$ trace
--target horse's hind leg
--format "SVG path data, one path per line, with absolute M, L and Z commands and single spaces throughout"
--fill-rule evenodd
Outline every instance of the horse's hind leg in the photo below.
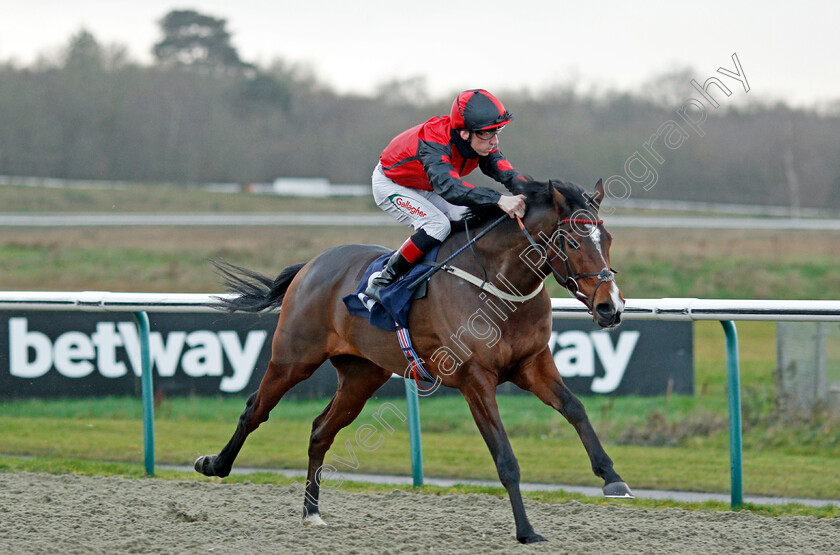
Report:
M 309 446 L 309 461 L 303 515 L 304 524 L 324 525 L 319 509 L 319 495 L 322 482 L 329 478 L 325 475 L 328 470 L 336 471 L 334 465 L 323 465 L 326 453 L 332 444 L 337 433 L 356 419 L 368 400 L 391 376 L 391 372 L 385 370 L 369 361 L 353 356 L 345 355 L 332 358 L 331 361 L 338 371 L 338 390 L 324 411 L 314 419 Z M 351 443 L 347 455 L 350 465 L 359 466 Z M 325 482 L 324 487 L 330 488 Z
M 295 385 L 312 375 L 322 363 L 277 363 L 272 359 L 258 389 L 247 401 L 245 410 L 240 417 L 235 431 L 232 437 L 218 455 L 207 455 L 198 458 L 195 463 L 195 470 L 205 475 L 223 477 L 228 476 L 234 461 L 249 434 L 268 419 L 270 411 L 275 407 L 285 393 Z
M 547 346 L 540 354 L 522 365 L 517 373 L 511 381 L 521 388 L 532 392 L 546 404 L 560 412 L 576 430 L 589 456 L 593 472 L 604 480 L 604 496 L 612 498 L 632 498 L 633 496 L 629 488 L 613 468 L 613 462 L 603 448 L 593 428 L 583 405 L 564 383 L 555 366 L 550 350 Z

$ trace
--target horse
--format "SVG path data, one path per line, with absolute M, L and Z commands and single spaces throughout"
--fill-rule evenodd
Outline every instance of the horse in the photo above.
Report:
M 493 458 L 501 483 L 507 491 L 514 517 L 516 539 L 522 543 L 545 541 L 528 521 L 520 490 L 520 469 L 499 414 L 495 390 L 501 383 L 511 382 L 561 413 L 577 431 L 595 475 L 604 480 L 603 495 L 613 498 L 633 498 L 630 489 L 614 469 L 591 424 L 581 401 L 568 389 L 557 370 L 548 344 L 551 331 L 551 304 L 543 282 L 549 274 L 585 304 L 597 324 L 604 329 L 620 324 L 624 301 L 610 266 L 609 250 L 612 239 L 597 216 L 605 188 L 599 179 L 592 195 L 573 183 L 551 180 L 544 182 L 529 180 L 516 186 L 514 192 L 526 194 L 527 213 L 522 220 L 502 216 L 496 227 L 454 259 L 465 274 L 483 274 L 484 278 L 469 281 L 442 270 L 429 279 L 426 296 L 413 301 L 407 320 L 415 350 L 435 381 L 460 391 Z M 367 400 L 395 373 L 402 374 L 407 360 L 393 332 L 370 325 L 365 318 L 350 315 L 341 298 L 353 293 L 369 263 L 391 250 L 375 245 L 342 245 L 325 251 L 308 262 L 287 267 L 274 280 L 252 271 L 231 265 L 221 270 L 233 295 L 217 297 L 217 307 L 229 311 L 259 312 L 282 306 L 271 344 L 271 359 L 258 390 L 249 397 L 231 439 L 218 454 L 199 457 L 194 464 L 196 471 L 207 476 L 227 477 L 246 438 L 264 422 L 285 393 L 329 359 L 339 374 L 336 395 L 313 422 L 308 451 L 309 460 L 303 514 L 303 524 L 325 525 L 319 511 L 320 469 L 337 433 L 359 415 Z M 453 231 L 440 248 L 438 259 L 465 249 L 469 228 Z M 487 323 L 473 317 L 471 334 L 465 314 L 496 319 L 495 343 L 488 342 Z M 491 225 L 486 221 L 473 230 L 476 238 Z

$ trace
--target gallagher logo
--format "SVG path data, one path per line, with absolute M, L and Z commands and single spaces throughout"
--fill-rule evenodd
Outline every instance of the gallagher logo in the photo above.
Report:
M 427 213 L 419 206 L 412 203 L 411 199 L 406 198 L 396 194 L 390 196 L 389 199 L 393 204 L 403 212 L 413 216 L 426 217 Z

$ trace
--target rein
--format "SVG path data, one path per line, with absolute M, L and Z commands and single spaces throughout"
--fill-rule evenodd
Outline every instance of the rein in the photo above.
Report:
M 592 313 L 594 298 L 599 287 L 604 283 L 614 281 L 616 271 L 606 267 L 597 272 L 579 274 L 575 273 L 566 254 L 566 239 L 563 234 L 557 233 L 560 240 L 559 253 L 548 260 L 548 265 L 558 282 L 569 291 L 571 295 L 582 301 Z M 523 302 L 536 296 L 543 289 L 543 284 L 528 295 L 512 295 L 501 290 L 487 282 L 486 278 L 482 280 L 464 271 L 447 264 L 449 262 L 509 217 L 505 213 L 444 260 L 434 265 L 408 286 L 408 290 L 413 290 L 423 282 L 429 279 L 439 270 L 443 270 L 472 284 L 487 292 L 505 300 L 516 302 Z M 598 277 L 599 281 L 590 297 L 583 295 L 577 281 L 589 277 Z M 603 220 L 594 220 L 583 218 L 566 218 L 558 221 L 557 228 L 558 233 L 562 224 L 602 225 Z M 544 250 L 534 239 L 519 216 L 515 217 L 523 234 L 534 248 Z M 558 256 L 562 256 L 564 264 L 565 276 L 556 270 L 552 263 Z
M 567 224 L 601 225 L 604 220 L 594 220 L 583 218 L 566 218 L 559 221 L 557 227 L 557 233 L 560 246 L 558 254 L 550 258 L 547 262 L 557 281 L 568 290 L 570 294 L 583 302 L 592 314 L 595 295 L 599 287 L 604 283 L 615 281 L 615 271 L 606 267 L 597 272 L 579 274 L 575 273 L 569 262 L 569 258 L 566 252 L 566 237 L 560 232 L 560 225 Z M 585 296 L 580 290 L 577 280 L 597 276 L 599 280 L 590 297 Z M 546 250 L 537 244 L 522 222 L 521 218 L 517 217 L 518 226 L 534 248 Z M 562 256 L 564 266 L 565 276 L 556 270 L 552 263 L 558 256 Z
M 408 285 L 408 290 L 413 290 L 424 281 L 430 278 L 446 264 L 462 252 L 473 245 L 476 241 L 485 235 L 494 228 L 509 217 L 505 214 L 501 216 L 464 245 L 443 261 L 434 265 L 426 272 L 415 280 L 415 281 Z

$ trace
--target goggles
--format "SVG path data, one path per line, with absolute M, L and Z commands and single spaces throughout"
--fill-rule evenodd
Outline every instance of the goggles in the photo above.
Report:
M 505 125 L 491 129 L 483 130 L 477 130 L 472 132 L 480 139 L 483 140 L 489 140 L 499 133 L 503 130 Z

